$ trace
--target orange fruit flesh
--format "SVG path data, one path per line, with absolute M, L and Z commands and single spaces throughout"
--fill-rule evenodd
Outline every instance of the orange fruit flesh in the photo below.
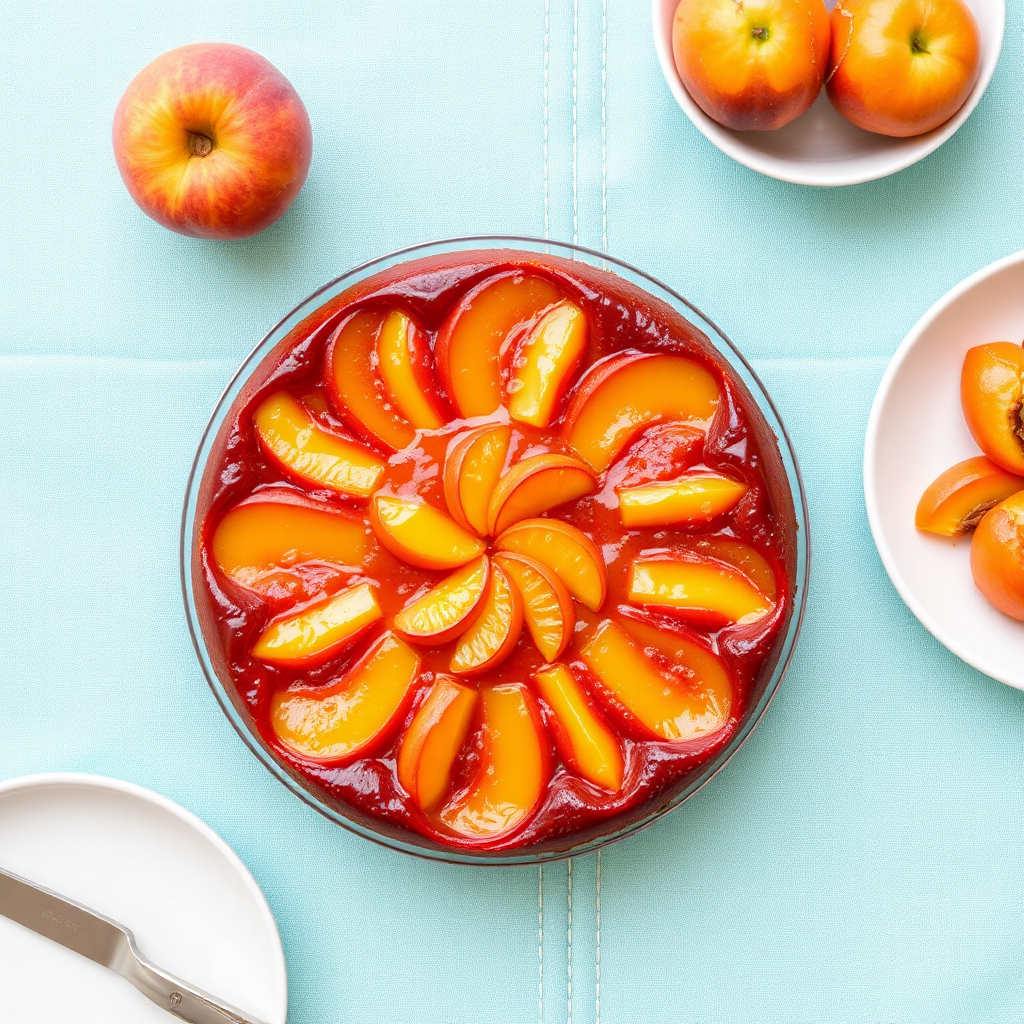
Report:
M 543 564 L 526 556 L 499 552 L 494 560 L 505 572 L 519 592 L 523 600 L 525 620 L 534 644 L 547 662 L 553 662 L 562 654 L 571 639 L 575 623 L 575 613 L 571 596 L 557 575 Z
M 496 666 L 510 654 L 519 638 L 523 622 L 523 604 L 517 590 L 499 566 L 492 565 L 490 583 L 481 611 L 470 627 L 462 636 L 451 659 L 450 668 L 453 673 L 466 675 L 479 674 Z
M 915 516 L 915 525 L 918 529 L 949 537 L 962 535 L 972 529 L 980 520 L 987 510 L 1015 493 L 1024 489 L 1024 478 L 1006 472 L 985 456 L 978 456 L 963 461 L 942 473 L 924 492 L 918 504 Z
M 416 373 L 416 339 L 420 332 L 407 315 L 395 309 L 386 318 L 380 328 L 377 340 L 377 352 L 380 374 L 387 390 L 399 413 L 416 429 L 438 429 L 446 423 L 431 397 L 421 385 Z
M 412 641 L 439 643 L 456 635 L 459 630 L 467 627 L 484 595 L 489 579 L 489 564 L 485 555 L 461 568 L 402 610 L 394 619 L 394 628 Z
M 622 489 L 619 493 L 620 514 L 623 525 L 629 528 L 669 525 L 682 522 L 693 523 L 705 522 L 732 510 L 748 489 L 746 484 L 717 474 L 705 473 L 693 473 L 677 481 L 644 485 Z
M 487 520 L 488 533 L 495 536 L 522 519 L 531 518 L 590 493 L 597 487 L 594 475 L 586 465 L 568 456 L 546 453 L 527 458 L 515 466 L 501 478 L 490 499 Z
M 380 542 L 397 556 L 412 565 L 430 569 L 447 569 L 461 566 L 483 553 L 485 546 L 483 541 L 462 528 L 444 513 L 423 501 L 377 494 L 371 503 L 370 512 L 371 525 Z
M 505 423 L 478 429 L 459 442 L 446 460 L 444 474 L 444 491 L 449 510 L 460 524 L 472 529 L 481 536 L 487 534 L 487 514 L 491 497 L 500 479 L 511 439 L 511 430 Z

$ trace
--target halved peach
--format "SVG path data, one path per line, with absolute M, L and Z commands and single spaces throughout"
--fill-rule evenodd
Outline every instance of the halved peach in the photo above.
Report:
M 605 470 L 641 427 L 659 420 L 670 419 L 706 429 L 721 401 L 720 385 L 710 371 L 694 360 L 681 356 L 655 354 L 625 353 L 594 365 L 581 382 L 566 414 L 564 431 L 568 441 L 581 457 L 598 472 Z
M 316 501 L 287 487 L 270 487 L 255 493 L 230 509 L 218 522 L 211 541 L 213 560 L 223 573 L 241 585 L 261 593 L 267 582 L 277 571 L 303 563 L 317 561 L 355 568 L 361 565 L 366 545 L 366 527 L 362 520 L 324 503 Z
M 518 348 L 508 386 L 508 411 L 512 419 L 541 428 L 548 426 L 554 417 L 557 404 L 564 393 L 586 349 L 588 337 L 587 318 L 580 308 L 568 300 L 563 300 L 547 311 L 529 332 Z
M 408 564 L 427 569 L 449 569 L 464 565 L 483 553 L 485 546 L 482 540 L 462 528 L 444 513 L 421 500 L 377 494 L 370 503 L 370 522 L 377 537 L 386 548 Z
M 611 470 L 616 488 L 632 487 L 676 478 L 701 460 L 706 434 L 703 430 L 683 423 L 665 422 L 648 427 L 631 445 Z
M 705 523 L 730 511 L 750 488 L 744 483 L 720 474 L 708 472 L 693 472 L 673 481 L 623 488 L 618 493 L 621 522 L 628 528 L 636 528 L 686 523 Z
M 918 529 L 944 536 L 959 536 L 973 529 L 989 509 L 1024 488 L 1024 478 L 1005 471 L 985 456 L 977 456 L 958 463 L 941 474 L 924 492 L 918 504 L 915 516 L 915 524 Z
M 281 391 L 271 395 L 260 404 L 252 415 L 255 433 L 264 451 L 290 476 L 307 485 L 329 489 L 348 496 L 366 498 L 377 488 L 384 471 L 384 462 L 364 446 L 350 439 L 328 432 L 310 416 L 309 412 L 287 392 Z
M 383 382 L 375 369 L 377 362 L 377 339 L 385 317 L 379 311 L 359 311 L 349 318 L 334 332 L 326 347 L 324 378 L 331 404 L 353 429 L 388 449 L 401 450 L 413 441 L 416 433 L 412 424 L 402 416 L 388 397 Z
M 1002 341 L 974 347 L 967 352 L 961 373 L 961 404 L 968 428 L 984 454 L 1006 471 L 1024 475 L 1024 361 L 1024 347 L 1010 342 Z
M 508 576 L 523 598 L 525 621 L 534 644 L 548 662 L 554 662 L 566 648 L 572 637 L 575 624 L 575 613 L 571 595 L 556 573 L 543 563 L 527 556 L 508 552 L 497 553 L 494 560 Z
M 623 629 L 610 620 L 604 620 L 582 650 L 582 658 L 612 699 L 653 735 L 672 742 L 684 742 L 713 734 L 728 722 L 732 707 L 733 693 L 730 678 L 721 663 L 712 653 L 681 637 L 672 637 L 673 662 L 679 673 L 665 671 L 655 663 Z
M 522 684 L 512 683 L 485 688 L 481 694 L 483 715 L 481 762 L 469 789 L 447 804 L 440 813 L 440 820 L 454 832 L 469 840 L 495 840 L 511 832 L 526 822 L 541 801 L 550 773 L 549 759 L 534 698 Z
M 477 703 L 478 693 L 450 676 L 438 675 L 424 703 L 417 711 L 402 739 L 397 758 L 398 779 L 417 805 L 424 811 L 429 811 L 439 803 L 449 788 L 453 764 L 466 738 Z
M 578 529 L 557 519 L 537 518 L 520 521 L 501 534 L 495 541 L 495 550 L 512 552 L 530 557 L 552 569 L 574 598 L 593 611 L 599 610 L 607 594 L 607 577 L 602 553 L 595 543 Z
M 487 279 L 469 291 L 460 301 L 438 332 L 435 347 L 435 362 L 439 378 L 453 405 L 462 418 L 491 415 L 501 404 L 501 349 L 516 328 L 530 321 L 561 298 L 556 288 L 546 279 L 516 270 Z
M 445 499 L 450 513 L 461 525 L 482 535 L 487 534 L 487 512 L 491 496 L 501 477 L 512 435 L 511 428 L 506 424 L 495 424 L 481 427 L 472 431 L 456 443 L 445 460 L 443 479 Z
M 975 585 L 992 605 L 1005 614 L 1015 619 L 1024 621 L 1024 493 L 1017 493 L 998 504 L 987 513 L 976 528 L 971 547 L 971 568 Z
M 317 687 L 298 685 L 273 695 L 270 708 L 270 724 L 279 742 L 288 750 L 306 759 L 322 763 L 338 763 L 354 759 L 385 740 L 399 723 L 413 695 L 420 668 L 420 659 L 414 651 L 391 633 L 384 633 L 351 669 L 335 682 Z
M 372 586 L 366 582 L 347 589 L 327 599 L 275 619 L 265 628 L 251 649 L 251 654 L 262 661 L 285 667 L 306 667 L 329 660 L 358 638 L 368 627 L 381 618 L 382 613 Z
M 546 511 L 593 492 L 596 488 L 596 477 L 587 465 L 572 457 L 548 452 L 532 456 L 516 464 L 501 478 L 490 499 L 487 518 L 488 533 L 494 536 L 501 533 L 520 520 L 535 517 Z
M 713 623 L 746 623 L 754 621 L 770 611 L 773 603 L 755 587 L 750 578 L 732 566 L 711 558 L 696 556 L 683 559 L 656 556 L 635 559 L 631 565 L 628 584 L 628 599 L 637 605 L 671 609 L 698 620 Z
M 522 598 L 500 566 L 492 565 L 489 586 L 479 613 L 467 631 L 462 634 L 450 663 L 451 672 L 463 675 L 474 675 L 489 671 L 507 658 L 514 648 L 520 636 L 524 617 Z
M 458 570 L 415 600 L 396 615 L 393 621 L 394 628 L 406 639 L 418 643 L 439 644 L 457 636 L 470 625 L 487 590 L 490 576 L 490 564 L 485 554 Z
M 621 788 L 624 768 L 623 758 L 618 739 L 592 707 L 582 688 L 569 668 L 564 665 L 553 665 L 535 672 L 534 678 L 541 695 L 554 712 L 557 725 L 555 730 L 556 740 L 563 754 L 581 776 L 596 785 L 615 793 Z
M 377 337 L 377 354 L 379 370 L 389 397 L 401 414 L 414 428 L 432 430 L 443 426 L 446 420 L 436 398 L 436 391 L 431 372 L 432 355 L 426 333 L 401 310 L 393 310 L 384 320 Z

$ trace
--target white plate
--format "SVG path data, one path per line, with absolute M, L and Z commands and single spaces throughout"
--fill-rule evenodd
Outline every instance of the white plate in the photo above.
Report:
M 662 70 L 674 97 L 693 124 L 723 152 L 745 166 L 774 178 L 799 184 L 822 186 L 850 185 L 884 177 L 923 159 L 950 138 L 974 109 L 991 80 L 1002 46 L 1006 15 L 1005 0 L 967 0 L 978 20 L 982 44 L 982 66 L 978 81 L 963 107 L 945 124 L 924 135 L 906 139 L 892 138 L 860 130 L 837 113 L 831 106 L 823 92 L 809 112 L 775 132 L 738 132 L 726 128 L 707 116 L 690 97 L 675 69 L 671 39 L 672 20 L 679 0 L 651 0 L 655 44 Z M 830 9 L 835 0 L 827 0 Z
M 964 354 L 972 346 L 997 340 L 1020 342 L 1024 334 L 1024 255 L 1023 251 L 983 269 L 957 286 L 927 312 L 900 345 L 879 387 L 870 416 L 865 443 L 864 488 L 869 523 L 884 566 L 901 597 L 924 626 L 952 652 L 987 675 L 1024 690 L 1024 625 L 996 611 L 973 585 L 969 563 L 971 536 L 952 541 L 915 530 L 914 511 L 923 491 L 939 473 L 959 461 L 981 453 L 967 429 L 960 409 L 959 384 Z
M 43 775 L 0 783 L 0 866 L 82 902 L 134 930 L 141 952 L 166 970 L 273 1024 L 285 1024 L 288 1003 L 285 961 L 276 925 L 261 891 L 240 860 L 212 830 L 182 808 L 156 794 L 126 783 L 88 775 Z M 0 1020 L 5 1024 L 169 1024 L 174 1019 L 113 973 L 0 916 Z

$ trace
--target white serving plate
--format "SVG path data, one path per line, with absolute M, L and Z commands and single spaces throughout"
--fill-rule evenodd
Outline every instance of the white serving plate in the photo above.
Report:
M 179 806 L 154 793 L 123 782 L 89 775 L 40 775 L 0 783 L 0 866 L 85 904 L 134 930 L 140 950 L 159 966 L 271 1024 L 285 1024 L 287 1009 L 286 967 L 278 932 L 265 898 L 242 862 L 210 828 Z M 5 1024 L 169 1024 L 174 1018 L 153 1004 L 117 975 L 0 916 L 0 1020 Z
M 978 21 L 981 36 L 982 64 L 979 78 L 965 104 L 950 120 L 927 134 L 899 140 L 861 130 L 846 120 L 832 108 L 823 92 L 810 111 L 783 128 L 772 132 L 736 132 L 715 122 L 696 105 L 679 78 L 672 53 L 671 30 L 677 0 L 651 0 L 655 44 L 663 74 L 677 102 L 697 129 L 723 152 L 745 166 L 774 178 L 803 185 L 832 186 L 856 184 L 890 175 L 926 157 L 952 136 L 975 108 L 992 78 L 1002 46 L 1006 16 L 1005 0 L 967 0 Z M 827 0 L 830 9 L 835 0 Z
M 1024 625 L 996 611 L 973 585 L 969 563 L 971 535 L 954 540 L 923 533 L 914 528 L 914 510 L 923 491 L 939 473 L 959 461 L 980 453 L 962 417 L 959 394 L 960 373 L 965 352 L 976 345 L 1002 339 L 1020 343 L 1024 335 L 1024 255 L 1023 251 L 987 267 L 955 287 L 926 313 L 900 345 L 880 384 L 869 419 L 865 445 L 864 488 L 869 523 L 884 566 L 901 597 L 924 626 L 952 652 L 982 672 L 1009 685 L 1024 689 Z

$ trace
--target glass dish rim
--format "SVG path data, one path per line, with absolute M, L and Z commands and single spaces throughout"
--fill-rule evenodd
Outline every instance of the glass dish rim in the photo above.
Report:
M 436 862 L 481 866 L 536 866 L 588 854 L 643 830 L 683 804 L 716 777 L 752 735 L 773 700 L 792 662 L 806 609 L 811 567 L 811 544 L 807 496 L 797 455 L 778 409 L 757 373 L 729 337 L 698 307 L 657 278 L 620 259 L 578 244 L 525 235 L 481 235 L 457 236 L 412 244 L 357 264 L 313 291 L 276 322 L 242 360 L 219 396 L 201 436 L 186 482 L 179 536 L 179 576 L 189 635 L 202 672 L 222 712 L 247 748 L 279 782 L 317 813 L 348 831 L 385 848 Z M 766 406 L 775 421 L 767 424 L 778 441 L 789 488 L 793 493 L 796 522 L 797 565 L 794 592 L 795 605 L 772 676 L 762 695 L 722 749 L 677 792 L 638 819 L 567 848 L 531 852 L 531 847 L 491 852 L 408 842 L 364 826 L 327 804 L 300 783 L 254 738 L 252 730 L 236 720 L 237 713 L 209 662 L 191 591 L 191 556 L 193 533 L 189 523 L 208 456 L 207 445 L 214 441 L 240 385 L 245 382 L 263 358 L 285 336 L 277 337 L 283 326 L 302 312 L 299 323 L 318 308 L 315 299 L 351 278 L 362 280 L 376 269 L 434 252 L 465 250 L 470 243 L 485 249 L 508 248 L 518 243 L 542 252 L 553 249 L 583 254 L 641 279 L 677 302 L 707 325 L 756 386 L 755 401 L 763 415 Z M 422 838 L 410 832 L 410 840 Z

